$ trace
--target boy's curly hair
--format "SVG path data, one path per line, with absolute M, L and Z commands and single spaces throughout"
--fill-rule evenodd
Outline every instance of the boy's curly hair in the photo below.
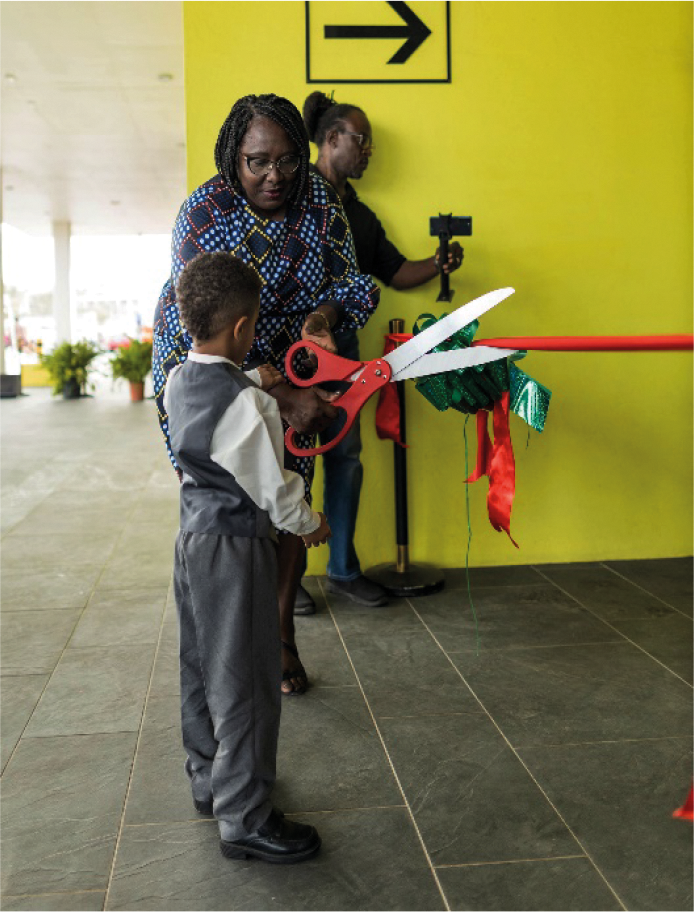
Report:
M 218 251 L 199 255 L 186 264 L 177 282 L 176 295 L 182 322 L 195 341 L 202 342 L 207 341 L 215 336 L 229 324 L 237 321 L 243 316 L 249 316 L 254 312 L 262 285 L 261 279 L 252 268 L 228 252 Z

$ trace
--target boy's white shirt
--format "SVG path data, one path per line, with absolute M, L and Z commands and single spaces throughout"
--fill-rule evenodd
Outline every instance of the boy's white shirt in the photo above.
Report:
M 260 388 L 260 376 L 257 370 L 243 372 L 255 385 L 242 390 L 222 416 L 213 432 L 210 451 L 211 459 L 231 474 L 258 507 L 268 512 L 273 525 L 279 529 L 299 535 L 304 535 L 314 531 L 320 526 L 320 516 L 312 510 L 304 499 L 304 481 L 297 473 L 283 468 L 284 448 L 283 429 L 277 402 Z M 204 364 L 223 362 L 241 368 L 225 357 L 189 352 L 188 359 Z M 168 381 L 163 404 L 168 411 Z M 183 365 L 178 365 L 170 373 L 169 378 Z

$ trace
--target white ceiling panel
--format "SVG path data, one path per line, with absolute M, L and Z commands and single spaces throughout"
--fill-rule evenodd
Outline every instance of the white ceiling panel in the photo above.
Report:
M 6 0 L 0 3 L 0 63 L 2 138 L 0 149 L 4 222 L 34 234 L 50 234 L 53 220 L 70 221 L 74 234 L 168 233 L 185 194 L 185 124 L 183 70 L 182 3 L 171 0 L 90 0 L 47 2 L 40 0 Z

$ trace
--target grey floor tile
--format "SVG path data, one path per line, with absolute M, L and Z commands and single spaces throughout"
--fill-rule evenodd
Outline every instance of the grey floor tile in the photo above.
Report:
M 106 565 L 99 581 L 99 589 L 121 589 L 125 586 L 131 589 L 140 586 L 144 588 L 157 588 L 168 585 L 173 570 L 174 536 L 172 532 L 158 528 L 152 533 L 158 537 L 157 543 L 148 551 L 147 557 L 138 551 L 138 547 L 132 544 L 117 550 Z M 127 527 L 122 536 L 127 537 Z
M 402 805 L 403 801 L 359 688 L 317 688 L 301 698 L 283 699 L 280 740 L 277 764 L 278 780 L 274 799 L 279 807 L 288 812 L 299 812 Z
M 2 722 L 0 730 L 1 734 L 0 740 L 1 750 L 0 764 L 3 770 L 34 710 L 49 677 L 48 675 L 32 675 L 16 677 L 4 677 L 0 683 L 1 715 Z
M 445 868 L 437 870 L 445 895 L 452 910 L 521 910 L 554 910 L 558 912 L 618 910 L 622 907 L 611 890 L 587 858 L 571 858 Z
M 5 612 L 2 619 L 2 638 L 0 647 L 2 675 L 30 675 L 52 672 L 74 629 L 82 609 L 60 610 Z
M 559 565 L 544 565 L 537 568 L 540 572 L 599 617 L 609 622 L 627 619 L 650 619 L 666 615 L 673 610 L 657 598 L 611 572 L 608 568 L 597 564 L 563 564 Z
M 177 621 L 173 623 L 163 623 L 161 631 L 161 635 L 156 654 L 150 687 L 151 695 L 161 696 L 167 694 L 180 694 L 179 657 L 179 640 L 178 625 Z
M 691 617 L 693 600 L 693 581 L 694 571 L 692 557 L 633 561 L 607 561 L 605 565 Z
M 527 585 L 543 582 L 541 578 L 531 566 L 501 566 L 499 567 L 471 567 L 469 571 L 469 581 L 473 596 L 478 589 L 492 587 L 511 587 Z M 445 591 L 461 589 L 467 590 L 468 584 L 468 574 L 463 566 L 462 568 L 447 569 L 443 571 L 445 578 Z
M 345 636 L 347 648 L 372 710 L 377 717 L 453 712 L 481 712 L 478 704 L 445 656 L 423 629 L 418 633 L 391 635 L 382 632 L 372 635 Z
M 184 771 L 185 752 L 182 744 L 180 710 L 180 700 L 177 694 L 155 696 L 150 693 L 145 712 L 125 815 L 126 824 L 166 823 L 196 820 L 198 816 L 193 806 L 190 787 Z
M 142 709 L 149 680 L 155 645 L 151 644 L 89 649 L 68 649 L 64 654 L 25 732 L 26 738 L 108 732 L 138 731 L 140 725 Z
M 296 866 L 263 865 L 256 861 L 228 861 L 219 853 L 217 828 L 214 823 L 192 823 L 160 827 L 125 827 L 119 849 L 112 886 L 106 909 L 197 910 L 437 910 L 445 907 L 411 823 L 403 808 L 309 815 L 302 818 L 317 827 L 324 843 L 316 858 Z
M 24 896 L 4 896 L 0 903 L 0 909 L 16 912 L 69 912 L 100 912 L 103 908 L 105 897 L 105 891 L 84 891 L 73 893 L 53 893 Z
M 693 677 L 692 671 L 693 659 L 692 620 L 680 614 L 674 613 L 650 620 L 623 620 L 614 622 L 614 626 L 625 636 L 645 650 L 691 684 Z
M 397 634 L 423 633 L 423 624 L 415 613 L 409 601 L 401 598 L 391 598 L 386 606 L 371 608 L 355 604 L 345 598 L 328 593 L 328 600 L 332 614 L 340 631 L 344 636 L 383 634 L 388 635 Z
M 434 865 L 501 861 L 578 854 L 576 843 L 517 758 L 485 716 L 452 715 L 383 720 L 379 724 L 388 751 Z
M 144 486 L 146 480 L 151 471 L 151 454 L 141 452 L 137 464 L 115 463 L 105 466 L 102 458 L 96 457 L 85 459 L 83 463 L 66 476 L 59 486 L 61 491 L 92 491 L 99 492 L 104 491 L 128 493 Z
M 296 619 L 296 644 L 312 687 L 356 686 L 357 682 L 352 668 L 334 624 L 329 614 L 320 614 Z
M 164 619 L 164 624 L 177 624 L 178 622 L 177 613 L 173 589 L 173 580 L 171 575 L 169 582 Z
M 83 648 L 127 645 L 133 643 L 140 644 L 157 643 L 165 604 L 166 591 L 163 587 L 158 589 L 120 590 L 97 591 L 82 615 L 70 643 L 71 648 Z
M 90 567 L 70 567 L 63 565 L 43 569 L 39 572 L 28 573 L 26 569 L 2 571 L 2 611 L 20 611 L 79 608 L 85 607 L 101 571 L 101 567 L 97 565 Z
M 620 636 L 551 584 L 541 583 L 530 586 L 517 586 L 512 593 L 502 588 L 481 589 L 474 597 L 474 616 L 465 591 L 442 592 L 433 596 L 419 598 L 412 604 L 447 653 L 476 648 L 476 629 L 479 634 L 480 649 L 510 649 L 527 647 L 620 641 Z
M 28 517 L 56 488 L 62 479 L 71 469 L 66 466 L 60 466 L 50 455 L 42 460 L 31 460 L 25 465 L 7 465 L 13 457 L 8 454 L 7 442 L 9 434 L 3 433 L 3 444 L 2 489 L 0 497 L 2 503 L 1 520 L 3 533 L 12 530 Z M 23 449 L 16 458 L 23 464 L 27 454 Z M 28 445 L 26 449 L 34 449 L 35 442 Z
M 136 491 L 122 492 L 116 499 L 112 492 L 104 491 L 55 491 L 43 499 L 13 531 L 13 535 L 33 535 L 86 533 L 97 531 L 117 532 L 124 525 L 136 499 Z
M 2 820 L 3 840 L 2 887 L 5 894 L 29 894 L 106 888 L 135 748 L 135 734 L 121 734 L 22 740 L 3 776 Z
M 682 735 L 691 730 L 691 688 L 630 644 L 620 644 L 561 647 L 505 651 L 502 663 L 494 652 L 479 655 L 458 653 L 451 657 L 471 687 L 513 745 L 548 744 Z
M 550 798 L 626 906 L 631 909 L 681 910 L 692 908 L 692 828 L 690 824 L 671 818 L 672 811 L 683 802 L 691 781 L 692 755 L 691 740 L 685 739 L 569 746 L 554 748 L 521 749 L 520 754 Z
M 127 568 L 129 564 L 140 563 L 147 566 L 163 561 L 173 564 L 175 541 L 178 529 L 177 525 L 171 525 L 163 528 L 160 522 L 146 522 L 129 520 L 126 530 L 120 538 L 111 558 L 111 563 L 122 564 Z
M 171 464 L 166 457 L 162 461 L 161 456 L 155 463 L 151 473 L 147 480 L 147 486 L 149 491 L 158 493 L 163 495 L 170 494 L 177 500 L 178 496 L 179 484 L 178 478 Z M 163 437 L 156 441 L 157 447 L 163 447 Z
M 171 493 L 166 492 L 152 494 L 148 492 L 138 500 L 137 504 L 129 515 L 129 523 L 151 523 L 155 522 L 163 529 L 177 531 L 179 523 L 179 498 L 178 494 L 179 484 L 175 475 L 172 470 L 171 486 L 172 485 Z
M 118 535 L 118 530 L 96 533 L 91 529 L 81 532 L 74 532 L 57 535 L 44 534 L 32 536 L 18 535 L 13 532 L 3 538 L 2 549 L 2 567 L 3 573 L 7 571 L 26 571 L 27 567 L 31 567 L 34 575 L 46 570 L 99 567 L 103 566 L 112 551 Z
M 324 614 L 328 611 L 324 593 L 321 584 L 325 582 L 325 577 L 311 576 L 303 576 L 300 584 L 311 594 L 316 604 L 316 613 L 320 614 Z

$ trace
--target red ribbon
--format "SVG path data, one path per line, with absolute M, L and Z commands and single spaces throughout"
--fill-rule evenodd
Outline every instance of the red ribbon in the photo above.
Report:
M 472 346 L 485 346 L 526 350 L 569 351 L 676 351 L 685 351 L 694 349 L 694 336 L 684 334 L 672 335 L 569 337 L 521 337 L 499 338 L 473 341 Z
M 493 414 L 494 442 L 491 441 L 488 430 L 489 411 L 480 409 L 477 413 L 478 447 L 476 468 L 465 483 L 471 483 L 486 475 L 490 479 L 487 501 L 490 523 L 498 531 L 505 531 L 516 548 L 520 547 L 510 535 L 510 517 L 515 491 L 515 463 L 509 427 L 509 391 L 494 403 Z M 483 345 L 524 350 L 573 351 L 655 351 L 690 350 L 694 347 L 694 335 L 674 335 L 575 337 L 520 337 L 480 340 L 473 342 L 473 346 Z M 392 440 L 402 446 L 399 403 L 395 384 L 389 383 L 381 389 L 376 415 L 376 427 L 379 438 Z M 385 336 L 384 356 L 411 338 L 412 334 L 390 334 Z
M 487 502 L 490 524 L 498 531 L 505 531 L 514 546 L 519 547 L 510 533 L 510 517 L 515 491 L 515 462 L 510 434 L 509 417 L 510 393 L 506 390 L 500 399 L 494 402 L 493 415 L 494 443 L 491 441 L 488 430 L 489 411 L 481 409 L 477 412 L 478 448 L 476 468 L 465 483 L 471 483 L 484 476 L 489 477 L 489 488 Z
M 402 446 L 406 446 L 401 440 L 399 400 L 395 383 L 387 383 L 380 391 L 376 414 L 376 429 L 379 439 L 389 439 Z M 412 338 L 412 334 L 390 334 L 385 336 L 384 357 L 400 345 Z

